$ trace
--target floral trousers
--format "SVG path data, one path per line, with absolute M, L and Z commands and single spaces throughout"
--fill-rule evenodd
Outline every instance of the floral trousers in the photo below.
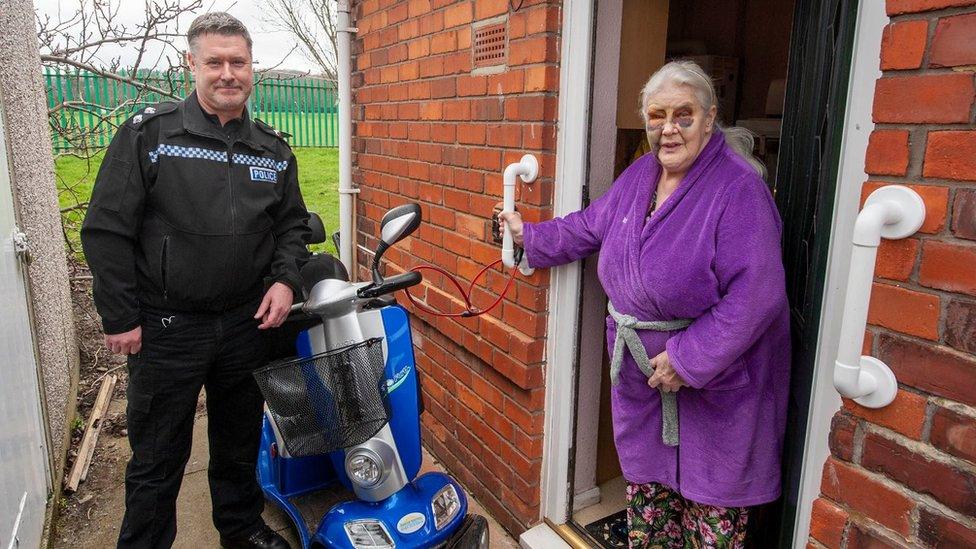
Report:
M 678 549 L 696 548 L 735 549 L 744 549 L 749 509 L 742 507 L 719 507 L 689 501 L 675 491 L 659 483 L 636 484 L 627 482 L 627 513 L 629 548 Z

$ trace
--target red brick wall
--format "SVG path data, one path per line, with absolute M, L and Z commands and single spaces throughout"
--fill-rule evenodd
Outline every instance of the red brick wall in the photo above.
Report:
M 437 265 L 469 282 L 482 266 L 499 258 L 500 247 L 490 241 L 490 219 L 494 205 L 501 200 L 503 167 L 527 152 L 535 153 L 541 164 L 541 179 L 520 191 L 520 209 L 529 221 L 551 216 L 561 2 L 554 0 L 400 0 L 362 0 L 355 2 L 357 34 L 354 46 L 354 180 L 360 186 L 357 213 L 360 276 L 364 276 L 377 242 L 378 221 L 388 208 L 408 201 L 422 204 L 424 223 L 416 234 L 386 253 L 388 275 L 423 264 Z M 543 379 L 548 272 L 537 272 L 532 278 L 518 278 L 503 304 L 489 315 L 467 319 L 443 319 L 414 311 L 414 338 L 427 406 L 423 419 L 425 443 L 506 528 L 516 534 L 539 519 L 544 394 Z M 473 26 L 500 18 L 508 23 L 508 54 L 505 69 L 493 74 L 479 74 L 472 62 Z M 425 284 L 411 292 L 441 310 L 460 310 L 460 302 L 450 300 L 444 280 L 425 273 Z M 475 306 L 488 306 L 506 284 L 502 271 L 494 269 L 473 296 Z
M 892 183 L 907 184 L 919 192 L 927 205 L 927 218 L 917 236 L 881 245 L 870 309 L 866 349 L 892 367 L 902 387 L 892 406 L 870 411 L 847 400 L 833 420 L 830 457 L 823 470 L 822 493 L 813 508 L 810 545 L 816 547 L 976 547 L 976 125 L 974 121 L 974 72 L 976 68 L 976 0 L 887 0 L 887 10 L 891 20 L 884 33 L 880 60 L 883 74 L 876 87 L 873 116 L 877 126 L 870 139 L 865 164 L 871 179 L 865 184 L 862 199 L 879 186 Z

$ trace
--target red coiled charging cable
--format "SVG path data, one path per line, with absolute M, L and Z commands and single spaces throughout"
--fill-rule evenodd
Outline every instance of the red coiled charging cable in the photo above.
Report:
M 482 268 L 469 285 L 466 291 L 456 277 L 441 268 L 431 265 L 423 265 L 415 267 L 410 271 L 418 271 L 428 270 L 442 274 L 451 282 L 461 295 L 467 308 L 461 312 L 447 313 L 438 311 L 415 299 L 407 289 L 403 289 L 412 304 L 422 311 L 436 316 L 449 317 L 470 317 L 482 315 L 492 310 L 502 301 L 509 290 L 518 272 L 518 265 L 521 261 L 523 249 L 516 249 L 515 265 L 512 269 L 505 287 L 502 292 L 488 308 L 478 309 L 471 303 L 470 295 L 478 281 L 487 271 L 503 261 L 500 259 Z

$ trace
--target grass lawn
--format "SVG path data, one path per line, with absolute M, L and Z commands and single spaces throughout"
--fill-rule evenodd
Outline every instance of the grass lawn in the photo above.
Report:
M 299 182 L 305 202 L 309 210 L 317 212 L 322 218 L 329 235 L 338 230 L 338 149 L 332 148 L 293 148 L 298 164 Z M 62 210 L 89 201 L 94 180 L 104 155 L 100 154 L 88 160 L 67 156 L 56 159 L 56 171 L 60 205 Z M 78 238 L 78 234 L 84 209 L 70 210 L 63 215 L 68 241 L 69 250 L 73 251 L 79 259 L 83 259 Z M 325 250 L 335 253 L 331 243 L 324 246 L 316 246 L 316 250 Z

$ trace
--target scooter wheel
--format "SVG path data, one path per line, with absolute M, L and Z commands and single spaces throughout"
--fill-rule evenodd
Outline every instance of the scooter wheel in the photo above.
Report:
M 489 545 L 489 536 L 488 523 L 484 516 L 473 514 L 469 514 L 455 533 L 447 542 L 445 546 L 446 549 L 488 549 Z

